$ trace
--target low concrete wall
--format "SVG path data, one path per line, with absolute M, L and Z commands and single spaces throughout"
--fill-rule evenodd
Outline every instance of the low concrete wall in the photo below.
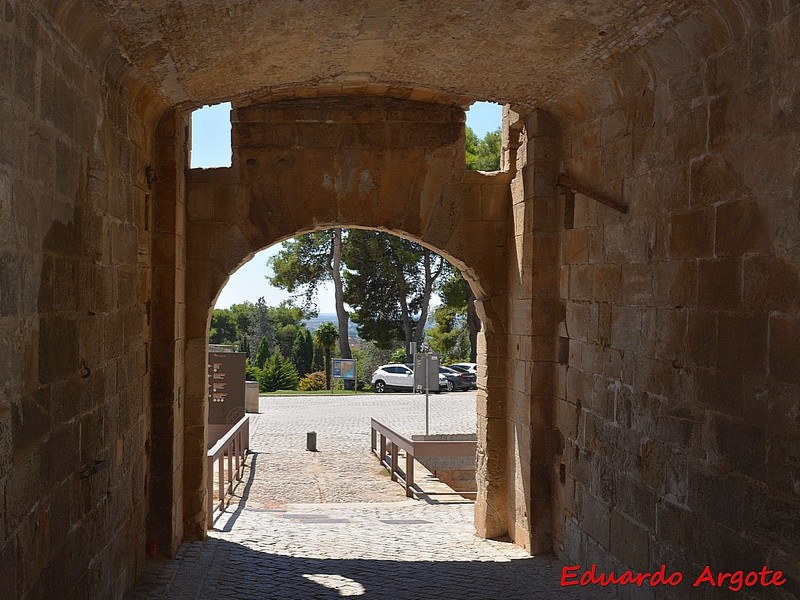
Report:
M 423 465 L 439 479 L 457 492 L 477 492 L 475 457 L 460 457 L 415 457 L 417 461 Z M 477 436 L 473 434 L 436 434 L 432 435 L 412 435 L 412 441 L 476 441 Z

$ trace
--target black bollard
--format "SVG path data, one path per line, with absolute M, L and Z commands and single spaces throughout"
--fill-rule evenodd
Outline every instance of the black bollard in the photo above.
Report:
M 307 432 L 307 450 L 313 452 L 317 452 L 316 442 L 317 444 L 317 436 L 316 432 Z

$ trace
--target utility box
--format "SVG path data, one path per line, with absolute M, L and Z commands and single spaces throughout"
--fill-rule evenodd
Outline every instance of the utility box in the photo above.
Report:
M 427 374 L 427 390 L 434 392 L 439 392 L 439 374 L 440 358 L 438 354 L 434 353 L 417 352 L 414 356 L 414 389 L 419 392 L 424 392 L 426 389 L 426 372 Z

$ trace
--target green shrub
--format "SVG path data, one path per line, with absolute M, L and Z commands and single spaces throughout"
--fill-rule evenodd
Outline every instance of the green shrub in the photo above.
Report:
M 246 378 L 245 376 L 246 381 L 258 381 L 259 379 L 260 369 L 254 365 L 251 365 L 248 360 L 246 366 Z
M 394 351 L 391 356 L 389 360 L 390 363 L 405 363 L 407 358 L 406 352 L 404 348 L 399 348 Z

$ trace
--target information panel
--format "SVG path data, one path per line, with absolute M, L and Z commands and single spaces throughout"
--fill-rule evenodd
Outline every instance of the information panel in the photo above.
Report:
M 245 413 L 245 354 L 236 352 L 209 352 L 208 372 L 209 424 L 235 424 Z
M 333 359 L 332 364 L 333 378 L 345 379 L 346 380 L 355 380 L 356 374 L 356 363 L 355 359 Z

